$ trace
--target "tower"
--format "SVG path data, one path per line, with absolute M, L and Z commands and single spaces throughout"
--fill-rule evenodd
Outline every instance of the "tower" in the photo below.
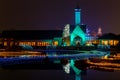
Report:
M 81 23 L 81 10 L 77 4 L 77 7 L 75 9 L 75 25 L 80 25 Z
M 98 29 L 98 33 L 97 34 L 98 36 L 102 36 L 102 30 L 100 26 Z

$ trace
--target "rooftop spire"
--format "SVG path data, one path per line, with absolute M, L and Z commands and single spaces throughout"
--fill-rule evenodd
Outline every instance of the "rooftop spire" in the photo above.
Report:
M 81 10 L 78 3 L 76 4 L 75 13 L 75 25 L 80 25 L 81 23 Z
M 78 0 L 76 3 L 76 9 L 80 9 L 80 6 Z
M 76 5 L 76 9 L 80 9 L 80 7 L 78 3 Z
M 102 36 L 102 28 L 100 26 L 98 29 L 98 34 L 97 32 L 98 36 Z

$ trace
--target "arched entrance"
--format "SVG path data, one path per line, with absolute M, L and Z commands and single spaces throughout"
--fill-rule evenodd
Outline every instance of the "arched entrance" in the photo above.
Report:
M 82 42 L 82 38 L 78 36 L 76 36 L 73 41 L 74 41 L 74 45 L 79 46 L 80 46 Z

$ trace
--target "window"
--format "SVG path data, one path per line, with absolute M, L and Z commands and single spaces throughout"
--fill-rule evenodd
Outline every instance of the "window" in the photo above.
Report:
M 4 46 L 7 46 L 7 42 L 4 42 Z

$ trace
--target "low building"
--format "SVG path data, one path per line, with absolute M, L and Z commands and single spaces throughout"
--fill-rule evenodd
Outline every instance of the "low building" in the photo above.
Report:
M 74 9 L 75 17 L 75 24 L 71 25 L 72 24 L 66 24 L 63 30 L 6 30 L 2 32 L 0 42 L 1 40 L 0 44 L 3 46 L 7 47 L 15 45 L 29 45 L 34 47 L 47 46 L 81 46 L 79 45 L 93 46 L 93 44 L 97 44 L 108 45 L 114 46 L 118 44 L 119 40 L 115 38 L 118 36 L 111 35 L 106 35 L 108 36 L 104 35 L 102 37 L 102 30 L 99 26 L 98 30 L 98 34 L 94 33 L 94 32 L 90 35 L 86 28 L 86 25 L 82 24 L 81 23 L 81 10 L 78 6 Z M 114 36 L 114 38 L 112 37 Z
M 25 45 L 23 44 L 27 45 L 30 45 L 34 47 L 35 46 L 58 46 L 62 44 L 62 36 L 61 38 L 62 34 L 62 31 L 60 30 L 5 30 L 7 31 L 3 31 L 1 37 L 2 35 L 2 46 L 6 46 L 7 48 L 7 46 L 20 45 Z
M 119 42 L 119 36 L 116 35 L 112 33 L 108 33 L 103 35 L 102 36 L 95 40 L 93 40 L 93 43 L 96 44 L 105 45 L 116 46 Z

